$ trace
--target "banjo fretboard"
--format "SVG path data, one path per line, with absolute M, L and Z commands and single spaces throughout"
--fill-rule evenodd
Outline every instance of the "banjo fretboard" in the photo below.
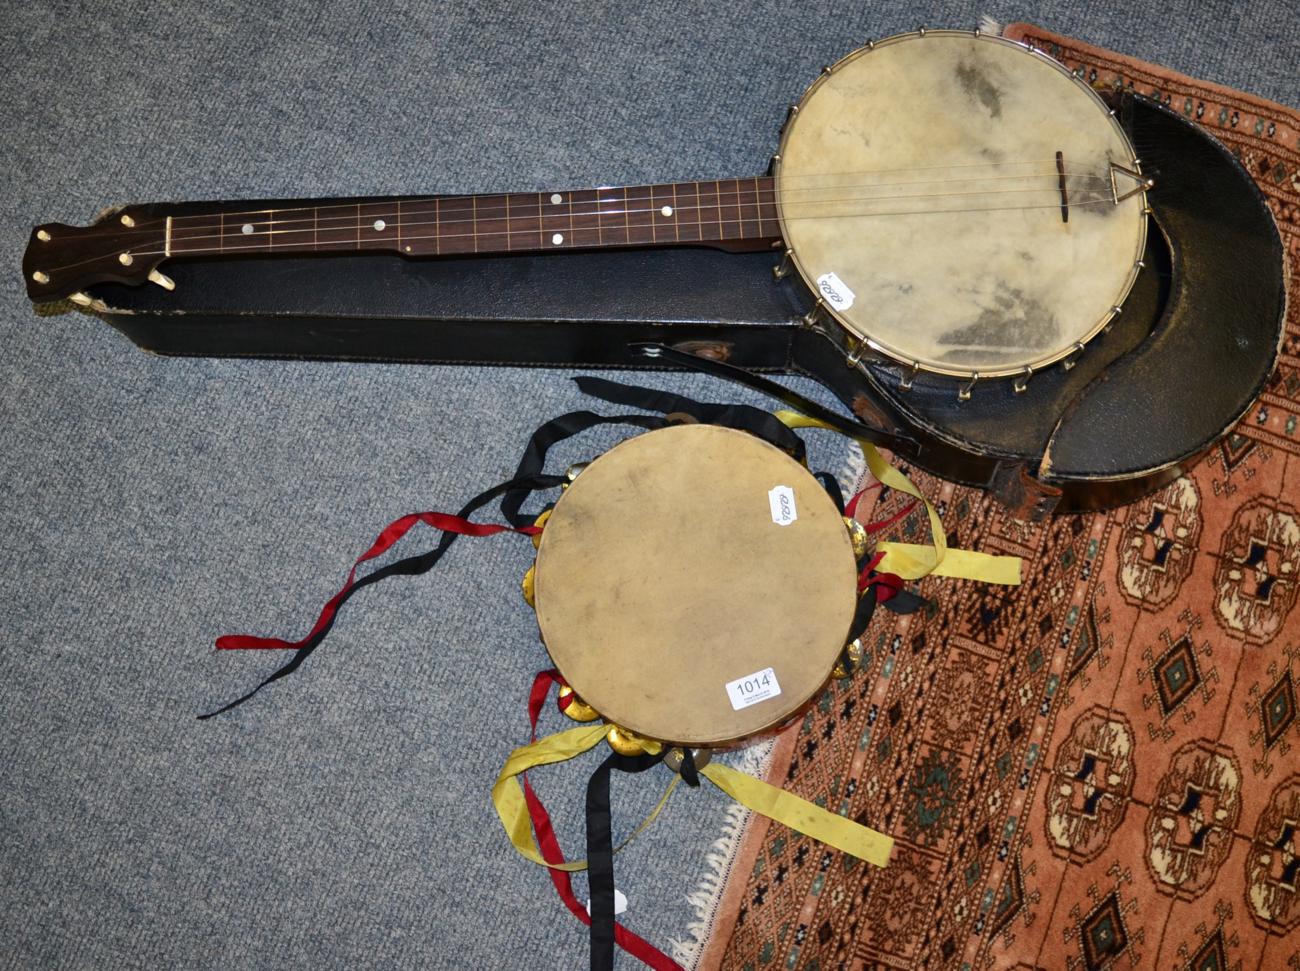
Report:
M 164 248 L 167 256 L 330 252 L 380 250 L 418 256 L 485 254 L 563 249 L 692 244 L 753 247 L 780 238 L 771 178 L 752 178 L 611 188 L 484 195 L 395 198 L 356 203 L 176 216 L 165 229 Z

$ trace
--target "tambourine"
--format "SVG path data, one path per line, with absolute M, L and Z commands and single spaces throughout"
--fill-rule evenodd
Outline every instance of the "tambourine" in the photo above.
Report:
M 841 662 L 858 604 L 858 556 L 866 548 L 861 526 L 845 518 L 818 480 L 789 454 L 752 434 L 717 425 L 687 424 L 664 427 L 622 442 L 577 473 L 545 519 L 530 584 L 542 641 L 563 678 L 580 700 L 565 707 L 576 718 L 604 717 L 610 724 L 610 743 L 621 751 L 639 751 L 638 738 L 692 750 L 729 745 L 785 724 L 815 697 Z

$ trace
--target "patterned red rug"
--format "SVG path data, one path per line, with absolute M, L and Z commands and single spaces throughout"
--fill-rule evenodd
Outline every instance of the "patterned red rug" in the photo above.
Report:
M 893 834 L 898 842 L 892 866 L 877 871 L 756 816 L 748 824 L 701 968 L 800 968 L 1300 968 L 1300 780 L 1300 611 L 1295 610 L 1300 572 L 1300 300 L 1293 284 L 1282 363 L 1262 398 L 1236 430 L 1188 476 L 1138 504 L 1112 512 L 1030 526 L 1012 520 L 982 494 L 918 476 L 923 489 L 943 500 L 943 518 L 960 547 L 1024 556 L 1026 582 L 1017 590 L 939 579 L 922 584 L 935 609 L 874 627 L 861 672 L 833 686 L 803 722 L 780 737 L 769 780 Z M 1006 32 L 1047 50 L 1093 83 L 1130 85 L 1195 119 L 1232 148 L 1262 187 L 1283 232 L 1293 282 L 1300 279 L 1300 113 L 1022 24 Z

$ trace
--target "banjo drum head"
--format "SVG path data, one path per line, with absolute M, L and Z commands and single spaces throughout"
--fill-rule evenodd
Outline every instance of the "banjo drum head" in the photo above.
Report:
M 823 687 L 846 642 L 857 602 L 856 565 L 849 535 L 838 509 L 815 478 L 785 452 L 748 433 L 708 424 L 669 426 L 626 440 L 592 462 L 563 493 L 546 521 L 536 560 L 535 603 L 542 639 L 555 664 L 574 691 L 606 719 L 641 736 L 689 747 L 733 742 L 783 723 Z
M 785 243 L 800 274 L 839 323 L 879 353 L 922 369 L 962 377 L 1022 374 L 1062 359 L 1101 330 L 1126 296 L 1137 274 L 1146 233 L 1144 184 L 1129 139 L 1096 93 L 1051 57 L 1001 38 L 954 31 L 925 31 L 875 43 L 844 58 L 811 85 L 784 128 L 775 171 L 777 204 Z

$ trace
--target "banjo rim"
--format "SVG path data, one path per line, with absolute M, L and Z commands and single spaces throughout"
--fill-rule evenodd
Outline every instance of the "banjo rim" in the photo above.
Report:
M 817 295 L 817 287 L 796 248 L 790 243 L 781 189 L 781 168 L 800 110 L 826 81 L 850 63 L 881 48 L 930 37 L 962 37 L 1000 44 L 1036 57 L 1066 77 L 1092 99 L 1128 149 L 1132 172 L 1142 175 L 1141 163 L 1127 135 L 1111 110 L 1092 87 L 1059 61 L 1029 43 L 975 30 L 921 28 L 868 43 L 850 52 L 823 70 L 791 107 L 790 114 L 781 130 L 777 154 L 773 156 L 771 170 L 778 221 L 781 228 L 785 257 L 814 296 L 815 304 L 809 312 L 810 319 L 819 309 L 860 342 L 850 357 L 854 365 L 868 349 L 913 370 L 975 381 L 990 378 L 1019 377 L 1025 381 L 1034 374 L 1079 352 L 1112 322 L 1131 291 L 1142 268 L 1141 257 L 1146 245 L 1148 207 L 1144 183 L 1139 183 L 1138 195 L 1142 204 L 1133 263 L 1120 291 L 1113 300 L 1109 309 L 1077 340 L 1063 349 L 1014 366 L 978 369 L 950 367 L 920 360 L 895 350 L 871 335 Z

